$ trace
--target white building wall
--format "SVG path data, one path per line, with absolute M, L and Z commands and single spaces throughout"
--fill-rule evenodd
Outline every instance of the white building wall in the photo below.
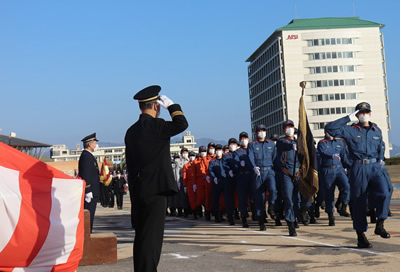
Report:
M 385 144 L 389 147 L 388 131 L 389 127 L 386 101 L 387 99 L 384 92 L 385 88 L 381 38 L 378 26 L 371 28 L 343 29 L 282 31 L 284 84 L 287 95 L 287 104 L 288 118 L 298 124 L 298 108 L 301 91 L 299 84 L 303 80 L 307 81 L 305 93 L 305 99 L 309 122 L 314 135 L 317 141 L 323 137 L 324 133 L 323 129 L 314 129 L 312 123 L 328 123 L 350 113 L 323 115 L 313 115 L 312 109 L 337 107 L 353 108 L 360 102 L 365 101 L 371 104 L 372 112 L 372 120 L 381 128 Z M 313 102 L 311 95 L 326 94 L 333 93 L 359 93 L 359 98 L 352 100 L 341 100 Z M 310 81 L 323 80 L 334 80 L 337 79 L 357 79 L 356 86 L 338 86 L 311 88 Z M 355 58 L 345 58 L 310 60 L 308 54 L 322 52 L 355 52 Z M 354 44 L 341 44 L 317 46 L 308 46 L 307 40 L 314 39 L 327 39 L 330 38 L 354 38 Z M 358 69 L 353 72 L 343 72 L 310 74 L 310 67 L 344 66 L 353 65 Z M 387 147 L 385 157 L 389 157 L 389 149 Z

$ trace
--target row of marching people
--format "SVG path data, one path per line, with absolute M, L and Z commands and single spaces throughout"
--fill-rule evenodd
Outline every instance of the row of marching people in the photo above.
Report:
M 266 215 L 269 214 L 275 221 L 277 225 L 281 225 L 279 214 L 283 215 L 288 225 L 290 235 L 296 235 L 295 229 L 298 225 L 296 219 L 299 215 L 299 211 L 307 209 L 312 204 L 301 198 L 298 188 L 298 183 L 300 171 L 299 162 L 296 156 L 296 141 L 294 135 L 295 130 L 293 122 L 289 120 L 283 123 L 284 137 L 280 138 L 276 136 L 271 139 L 267 139 L 267 128 L 263 125 L 258 125 L 256 129 L 257 140 L 251 142 L 247 132 L 242 132 L 239 136 L 239 141 L 234 138 L 229 139 L 226 151 L 223 146 L 210 143 L 208 147 L 200 146 L 198 156 L 186 149 L 181 150 L 181 159 L 177 155 L 174 159 L 173 166 L 180 193 L 169 198 L 169 205 L 172 215 L 187 215 L 191 209 L 194 219 L 202 215 L 202 206 L 204 206 L 206 220 L 211 220 L 213 214 L 216 222 L 222 222 L 222 212 L 226 213 L 229 225 L 235 224 L 235 208 L 238 207 L 243 228 L 249 226 L 247 221 L 249 206 L 254 220 L 258 220 L 259 230 L 265 230 Z
M 357 231 L 358 247 L 367 248 L 371 246 L 364 233 L 367 229 L 366 215 L 368 207 L 371 215 L 371 221 L 376 223 L 375 233 L 383 238 L 390 238 L 390 234 L 384 229 L 383 223 L 390 212 L 389 207 L 393 187 L 384 165 L 384 152 L 385 148 L 379 128 L 366 117 L 371 115 L 370 104 L 363 102 L 356 106 L 357 112 L 326 125 L 325 138 L 320 141 L 317 148 L 319 191 L 313 202 L 303 198 L 299 191 L 301 162 L 298 157 L 294 123 L 290 120 L 284 122 L 282 127 L 284 136 L 280 138 L 276 135 L 267 138 L 267 129 L 263 124 L 256 126 L 256 139 L 251 142 L 246 132 L 240 133 L 238 142 L 235 138 L 230 138 L 226 147 L 210 143 L 208 147 L 200 146 L 198 155 L 185 149 L 181 150 L 181 159 L 178 154 L 174 159 L 173 166 L 179 190 L 178 194 L 170 198 L 169 205 L 172 215 L 177 207 L 179 216 L 187 216 L 191 210 L 195 219 L 202 215 L 203 205 L 205 210 L 205 219 L 210 220 L 213 213 L 216 222 L 222 222 L 222 213 L 225 212 L 230 225 L 236 224 L 234 220 L 236 208 L 239 208 L 242 227 L 249 227 L 247 220 L 251 209 L 253 219 L 258 221 L 259 229 L 264 231 L 267 213 L 275 221 L 275 226 L 282 226 L 281 219 L 286 220 L 290 236 L 295 236 L 300 223 L 305 225 L 316 223 L 322 205 L 328 216 L 329 226 L 335 226 L 334 206 L 341 216 L 350 217 L 347 208 L 349 204 L 354 229 Z M 350 126 L 345 125 L 355 116 L 360 121 Z M 339 197 L 335 205 L 335 189 L 336 185 L 339 189 Z

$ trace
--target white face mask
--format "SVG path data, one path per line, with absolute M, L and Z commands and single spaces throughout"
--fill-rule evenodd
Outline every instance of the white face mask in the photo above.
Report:
M 257 134 L 258 138 L 261 139 L 265 139 L 266 137 L 266 131 L 259 131 Z
M 188 159 L 188 153 L 183 153 L 182 156 L 184 159 Z
M 222 150 L 217 150 L 216 153 L 217 156 L 220 157 L 221 157 L 223 153 Z
M 201 157 L 204 157 L 208 154 L 206 152 L 200 152 Z
M 214 155 L 215 153 L 215 149 L 211 148 L 211 150 L 210 148 L 208 152 L 210 153 L 208 154 Z
M 122 176 L 119 174 L 116 176 L 119 178 Z
M 175 163 L 178 163 L 180 160 L 181 159 L 175 159 Z
M 232 152 L 236 151 L 237 147 L 236 145 L 229 145 L 229 149 L 231 153 Z
M 243 139 L 241 142 L 241 143 L 243 146 L 247 146 L 249 142 L 249 140 L 247 139 Z
M 361 123 L 368 123 L 370 120 L 370 115 L 368 114 L 360 114 L 359 113 L 358 118 Z
M 195 160 L 195 156 L 190 156 L 190 161 L 194 161 Z
M 292 137 L 294 134 L 295 129 L 293 127 L 289 127 L 291 128 L 288 128 L 285 130 L 285 134 L 290 137 Z

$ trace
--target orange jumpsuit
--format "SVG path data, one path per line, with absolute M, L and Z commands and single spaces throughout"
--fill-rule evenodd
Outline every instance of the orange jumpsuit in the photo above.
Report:
M 212 184 L 207 182 L 206 178 L 209 174 L 208 172 L 209 162 L 213 159 L 209 156 L 203 157 L 205 158 L 200 157 L 195 160 L 195 175 L 197 187 L 197 206 L 201 206 L 204 202 L 206 212 L 207 211 L 211 211 L 212 209 Z
M 183 170 L 183 186 L 187 188 L 187 193 L 191 209 L 193 210 L 198 206 L 197 203 L 197 192 L 194 192 L 193 187 L 193 186 L 196 182 L 195 177 L 195 172 L 194 161 L 189 161 L 184 165 Z

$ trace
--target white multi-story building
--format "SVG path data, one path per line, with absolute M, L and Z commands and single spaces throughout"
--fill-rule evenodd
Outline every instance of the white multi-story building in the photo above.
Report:
M 325 124 L 353 112 L 356 104 L 365 101 L 371 104 L 372 112 L 372 121 L 378 124 L 382 131 L 383 138 L 387 146 L 385 157 L 389 157 L 390 144 L 388 138 L 388 132 L 390 128 L 390 119 L 383 34 L 379 31 L 384 25 L 370 21 L 362 20 L 358 17 L 336 18 L 295 19 L 285 26 L 279 28 L 247 59 L 251 117 L 253 135 L 257 124 L 265 124 L 271 133 L 282 134 L 282 122 L 288 119 L 298 123 L 298 109 L 301 92 L 299 84 L 302 80 L 307 82 L 304 98 L 309 122 L 316 141 L 324 137 L 324 128 Z
M 120 164 L 124 160 L 125 154 L 125 146 L 104 147 L 100 147 L 98 145 L 93 153 L 98 162 L 102 162 L 104 157 L 105 157 L 108 162 L 112 162 L 114 164 Z M 65 145 L 55 145 L 51 146 L 50 151 L 50 156 L 55 162 L 64 161 L 78 161 L 83 150 L 78 143 L 75 150 L 71 150 Z M 198 148 L 194 148 L 196 144 L 194 136 L 191 135 L 190 131 L 186 131 L 182 138 L 182 142 L 171 143 L 170 148 L 171 156 L 176 153 L 180 154 L 181 149 L 185 147 L 190 151 L 198 152 Z

